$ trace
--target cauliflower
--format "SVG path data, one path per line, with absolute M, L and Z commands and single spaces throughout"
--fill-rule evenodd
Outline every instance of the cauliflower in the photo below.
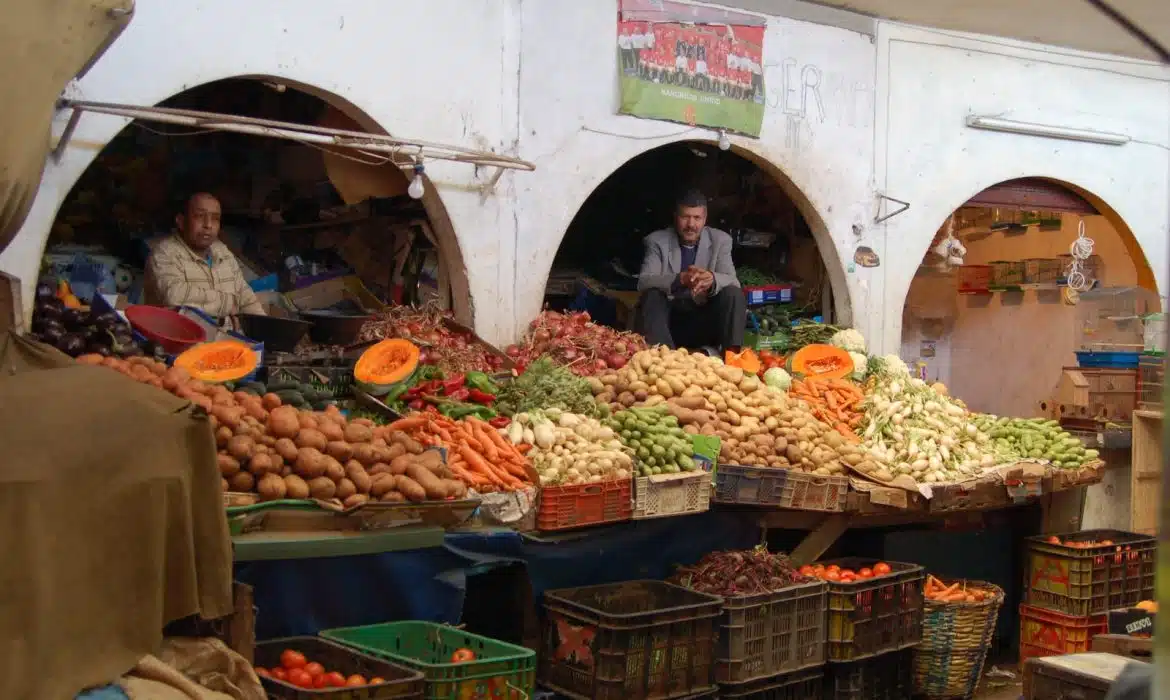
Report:
M 864 338 L 860 332 L 855 329 L 844 329 L 835 333 L 830 339 L 830 344 L 851 353 L 855 352 L 864 354 L 866 351 L 866 343 Z
M 884 372 L 892 375 L 896 374 L 905 375 L 909 375 L 910 371 L 908 367 L 902 359 L 897 354 L 888 354 L 881 357 Z
M 867 370 L 868 358 L 864 353 L 850 351 L 849 354 L 853 364 L 853 371 L 850 376 L 854 380 L 859 382 L 863 380 Z
M 786 370 L 778 367 L 774 367 L 766 370 L 763 377 L 765 385 L 783 392 L 787 392 L 791 386 L 792 378 Z

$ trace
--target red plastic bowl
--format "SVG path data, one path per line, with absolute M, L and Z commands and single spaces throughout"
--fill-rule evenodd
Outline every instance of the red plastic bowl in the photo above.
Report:
M 156 342 L 169 354 L 177 354 L 206 339 L 205 330 L 200 325 L 177 312 L 166 308 L 146 305 L 133 305 L 126 308 L 125 314 L 133 329 L 149 340 Z

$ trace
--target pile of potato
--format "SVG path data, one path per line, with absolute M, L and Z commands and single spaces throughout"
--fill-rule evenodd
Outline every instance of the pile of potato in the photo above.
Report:
M 260 396 L 194 380 L 185 370 L 141 357 L 128 360 L 86 359 L 86 363 L 106 366 L 138 381 L 162 388 L 207 409 L 218 449 L 218 462 L 224 491 L 259 493 L 261 500 L 313 498 L 338 501 L 348 508 L 370 501 L 413 502 L 465 497 L 467 487 L 447 470 L 440 452 L 427 448 L 403 432 L 376 426 L 367 419 L 347 420 L 334 405 L 316 413 L 283 405 L 279 397 L 271 393 Z
M 688 433 L 720 436 L 722 443 L 719 462 L 729 464 L 796 469 L 822 475 L 845 474 L 846 464 L 857 466 L 869 461 L 864 449 L 812 416 L 805 402 L 790 399 L 783 393 L 767 387 L 755 376 L 706 355 L 657 346 L 637 353 L 622 370 L 589 379 L 597 401 L 607 403 L 614 412 L 632 406 L 665 405 Z

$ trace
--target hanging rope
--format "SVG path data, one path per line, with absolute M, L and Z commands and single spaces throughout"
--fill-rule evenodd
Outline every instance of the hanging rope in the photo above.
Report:
M 1070 252 L 1072 259 L 1066 272 L 1067 284 L 1070 290 L 1080 292 L 1089 290 L 1095 281 L 1087 278 L 1084 272 L 1084 263 L 1092 255 L 1094 247 L 1094 241 L 1085 235 L 1086 227 L 1082 217 L 1078 222 L 1078 233 L 1077 237 L 1070 246 Z

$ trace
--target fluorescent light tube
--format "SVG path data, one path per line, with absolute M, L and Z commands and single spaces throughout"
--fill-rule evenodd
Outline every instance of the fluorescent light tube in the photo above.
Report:
M 966 119 L 966 125 L 972 128 L 1016 134 L 1118 146 L 1128 143 L 1131 139 L 1128 135 L 1051 125 L 1030 123 L 1005 119 L 997 117 L 969 115 Z

